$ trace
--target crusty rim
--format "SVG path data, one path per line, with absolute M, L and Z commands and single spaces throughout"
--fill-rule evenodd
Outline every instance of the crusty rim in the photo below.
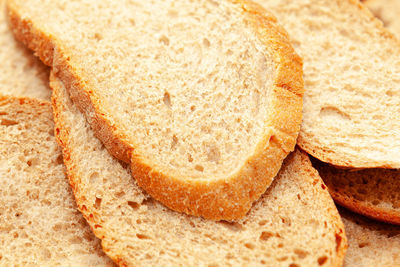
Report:
M 326 147 L 316 147 L 313 143 L 308 141 L 306 137 L 302 134 L 302 131 L 300 131 L 297 143 L 301 148 L 309 154 L 318 159 L 324 162 L 343 167 L 352 168 L 400 168 L 400 161 L 381 162 L 383 161 L 375 161 L 361 155 L 356 159 L 343 154 L 337 155 L 336 151 L 332 148 Z M 400 41 L 388 30 L 384 27 L 382 22 L 374 16 L 368 8 L 362 4 L 361 4 L 359 0 L 335 0 L 339 5 L 343 4 L 343 1 L 347 1 L 356 7 L 367 16 L 370 21 L 373 21 L 377 29 L 381 31 L 381 36 L 395 42 L 396 46 L 400 47 Z
M 51 66 L 66 87 L 73 101 L 84 114 L 96 135 L 101 140 L 112 155 L 126 162 L 131 162 L 132 172 L 139 185 L 147 191 L 153 197 L 172 209 L 194 215 L 216 220 L 234 220 L 243 217 L 249 210 L 253 201 L 259 198 L 272 181 L 279 170 L 284 159 L 294 148 L 299 130 L 302 117 L 302 97 L 303 93 L 302 62 L 291 46 L 287 34 L 281 27 L 277 26 L 276 19 L 265 11 L 262 7 L 247 0 L 229 0 L 241 7 L 244 16 L 244 20 L 252 26 L 274 60 L 276 71 L 272 92 L 271 108 L 269 116 L 268 132 L 256 148 L 254 155 L 245 160 L 243 166 L 234 174 L 227 178 L 209 182 L 171 177 L 152 168 L 140 156 L 135 154 L 134 149 L 127 143 L 123 133 L 114 125 L 104 112 L 95 91 L 91 90 L 80 77 L 78 69 L 71 65 L 68 52 L 55 37 L 42 31 L 30 20 L 21 16 L 16 6 L 12 1 L 8 2 L 8 15 L 15 36 L 31 49 L 35 51 L 44 63 Z

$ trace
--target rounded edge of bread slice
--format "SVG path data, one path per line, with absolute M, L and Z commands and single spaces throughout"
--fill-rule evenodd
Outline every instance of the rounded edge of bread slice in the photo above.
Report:
M 54 124 L 50 102 L 31 98 L 0 95 L 0 180 L 1 184 L 0 195 L 0 266 L 114 266 L 113 262 L 102 251 L 99 239 L 94 236 L 84 218 L 77 208 L 73 194 L 65 174 L 66 170 L 62 160 L 62 154 L 54 135 Z
M 317 160 L 313 158 L 312 162 L 315 169 L 316 168 L 327 186 L 332 197 L 338 204 L 356 213 L 378 220 L 389 223 L 400 225 L 400 170 L 390 169 L 372 169 L 356 170 L 340 169 Z
M 73 101 L 86 117 L 94 132 L 113 156 L 126 162 L 131 162 L 132 172 L 139 185 L 154 197 L 172 209 L 189 214 L 215 220 L 235 220 L 244 217 L 254 201 L 258 199 L 270 184 L 282 165 L 283 159 L 294 149 L 302 118 L 302 99 L 303 93 L 302 60 L 295 52 L 284 29 L 279 26 L 274 16 L 268 14 L 260 5 L 246 0 L 229 0 L 241 8 L 243 18 L 252 28 L 255 34 L 265 46 L 265 50 L 270 53 L 275 65 L 275 70 L 269 115 L 269 121 L 266 125 L 264 133 L 253 154 L 243 161 L 243 165 L 237 169 L 234 173 L 223 179 L 219 178 L 213 181 L 205 181 L 189 179 L 173 176 L 153 168 L 152 164 L 143 160 L 139 155 L 135 155 L 134 147 L 126 142 L 125 134 L 110 122 L 94 92 L 82 81 L 76 68 L 70 64 L 67 51 L 56 37 L 39 29 L 30 18 L 22 16 L 12 0 L 8 2 L 8 13 L 11 26 L 16 37 L 36 53 L 46 65 L 52 66 L 53 70 L 65 85 Z
M 95 234 L 102 239 L 103 249 L 114 261 L 123 266 L 138 265 L 157 265 L 167 262 L 172 265 L 180 266 L 207 265 L 263 265 L 286 266 L 293 264 L 308 266 L 319 265 L 341 267 L 347 247 L 347 241 L 339 214 L 323 182 L 312 165 L 307 155 L 298 150 L 287 157 L 280 173 L 272 185 L 244 218 L 234 223 L 223 221 L 217 222 L 172 211 L 153 199 L 138 187 L 135 181 L 131 177 L 129 166 L 114 159 L 95 136 L 82 115 L 70 100 L 62 83 L 53 76 L 51 80 L 56 127 L 56 136 L 62 148 L 69 178 L 79 207 Z

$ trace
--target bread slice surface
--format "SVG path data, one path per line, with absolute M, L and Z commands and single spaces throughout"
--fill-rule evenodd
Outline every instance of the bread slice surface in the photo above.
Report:
M 279 21 L 288 32 L 295 48 L 304 61 L 304 74 L 305 90 L 302 127 L 299 136 L 298 143 L 306 152 L 323 161 L 334 165 L 353 168 L 400 168 L 400 149 L 399 134 L 400 122 L 398 118 L 400 103 L 400 44 L 365 7 L 356 0 L 258 0 L 257 2 L 276 15 Z
M 18 42 L 15 39 L 7 24 L 6 17 L 5 0 L 0 0 L 0 63 L 0 94 L 5 95 L 9 95 L 33 97 L 40 99 L 49 100 L 51 92 L 48 85 L 49 70 L 35 57 L 32 54 L 28 49 Z
M 349 244 L 345 259 L 344 267 L 359 267 L 382 266 L 399 266 L 400 258 L 400 227 L 374 221 L 364 217 L 342 209 L 340 209 L 340 213 L 345 226 Z
M 245 1 L 131 1 L 117 2 L 109 0 L 97 1 L 79 1 L 17 0 L 8 2 L 10 20 L 16 36 L 37 53 L 44 62 L 52 67 L 65 85 L 72 99 L 85 115 L 96 135 L 114 156 L 131 164 L 138 184 L 155 198 L 175 210 L 212 219 L 235 220 L 243 216 L 271 183 L 287 154 L 294 149 L 301 121 L 303 85 L 301 60 L 294 52 L 283 29 L 277 25 L 276 19 L 256 4 Z
M 84 218 L 77 209 L 73 194 L 65 174 L 65 167 L 62 162 L 62 155 L 54 136 L 54 125 L 50 103 L 27 98 L 17 98 L 0 96 L 0 244 L 0 266 L 114 266 L 113 262 L 103 253 L 99 241 L 92 233 Z
M 327 266 L 341 266 L 346 246 L 346 240 L 337 211 L 324 185 L 306 156 L 298 151 L 289 156 L 274 183 L 243 219 L 233 223 L 217 222 L 183 214 L 170 210 L 140 189 L 130 174 L 129 167 L 113 158 L 94 135 L 85 119 L 69 98 L 65 87 L 57 80 L 52 80 L 53 98 L 56 126 L 56 135 L 62 147 L 70 181 L 73 187 L 78 205 L 97 236 L 102 239 L 103 250 L 120 265 L 133 266 L 142 265 L 163 266 L 167 265 L 180 266 L 208 266 L 212 265 L 229 266 L 287 266 L 291 264 L 302 266 L 315 266 L 320 262 Z
M 336 203 L 349 209 L 355 212 L 375 219 L 394 224 L 400 224 L 400 171 L 391 169 L 376 169 L 354 170 L 339 169 L 317 160 L 313 158 L 312 162 L 314 167 L 318 170 L 321 177 L 327 185 L 332 196 Z
M 383 22 L 384 26 L 394 33 L 400 39 L 400 20 L 398 16 L 400 9 L 400 2 L 396 0 L 369 0 L 367 1 L 362 1 L 371 11 L 373 14 Z

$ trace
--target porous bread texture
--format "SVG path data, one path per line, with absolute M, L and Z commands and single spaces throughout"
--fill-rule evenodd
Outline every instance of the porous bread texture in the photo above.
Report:
M 383 266 L 399 266 L 400 260 L 400 227 L 377 222 L 347 211 L 341 209 L 340 212 L 344 223 L 349 244 L 345 259 L 344 267 L 360 267 Z
M 0 94 L 5 95 L 25 96 L 38 98 L 39 99 L 50 100 L 50 96 L 51 92 L 48 85 L 49 70 L 37 58 L 33 56 L 31 52 L 21 44 L 15 40 L 15 39 L 7 24 L 6 17 L 5 0 L 0 0 L 0 66 Z
M 116 2 L 111 0 L 93 1 L 12 0 L 8 2 L 10 20 L 16 36 L 37 53 L 46 64 L 50 65 L 65 84 L 73 100 L 84 114 L 96 135 L 114 156 L 130 163 L 139 185 L 155 198 L 175 210 L 216 220 L 233 220 L 243 217 L 271 183 L 288 153 L 293 151 L 300 126 L 303 88 L 301 59 L 296 55 L 288 40 L 286 32 L 278 26 L 274 17 L 253 2 L 222 0 L 180 1 L 165 0 Z
M 299 134 L 298 143 L 306 152 L 323 161 L 337 166 L 361 168 L 400 168 L 400 130 L 400 121 L 398 117 L 400 110 L 400 44 L 365 7 L 355 0 L 256 0 L 275 15 L 291 36 L 293 45 L 304 61 L 304 77 L 305 89 L 302 127 Z
M 394 33 L 400 39 L 400 19 L 398 15 L 400 12 L 400 1 L 396 0 L 368 0 L 362 2 L 370 9 L 373 14 L 383 22 L 384 26 Z
M 112 157 L 98 139 L 94 135 L 83 116 L 69 98 L 65 87 L 53 77 L 51 81 L 56 125 L 56 136 L 63 149 L 65 163 L 78 205 L 96 235 L 101 238 L 104 251 L 117 263 L 124 266 L 162 266 L 166 265 L 181 266 L 286 266 L 293 264 L 292 266 L 341 266 L 346 246 L 346 239 L 340 218 L 325 186 L 305 154 L 296 151 L 287 158 L 280 173 L 266 193 L 255 204 L 245 218 L 233 223 L 223 221 L 217 222 L 183 214 L 170 210 L 140 189 L 132 178 L 128 167 Z
M 314 167 L 318 170 L 321 177 L 327 186 L 335 202 L 357 213 L 382 221 L 395 224 L 400 224 L 400 170 L 381 169 L 349 170 L 339 169 L 314 159 L 312 161 Z
M 0 251 L 0 266 L 113 266 L 113 262 L 103 253 L 98 239 L 93 235 L 83 217 L 77 209 L 72 192 L 65 174 L 65 168 L 62 162 L 62 155 L 54 136 L 53 130 L 54 126 L 50 103 L 26 98 L 17 98 L 0 96 Z

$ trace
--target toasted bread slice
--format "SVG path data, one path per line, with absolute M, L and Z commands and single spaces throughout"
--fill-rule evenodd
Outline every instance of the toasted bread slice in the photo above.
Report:
M 52 79 L 53 98 L 56 126 L 56 135 L 63 150 L 65 162 L 78 205 L 97 237 L 101 238 L 104 251 L 120 265 L 135 266 L 158 266 L 166 264 L 177 266 L 253 266 L 265 264 L 269 266 L 312 266 L 320 264 L 324 266 L 341 266 L 346 248 L 346 241 L 339 215 L 325 186 L 317 173 L 312 167 L 307 155 L 297 151 L 286 159 L 283 167 L 273 184 L 243 219 L 233 223 L 217 222 L 183 214 L 170 210 L 140 189 L 130 174 L 129 167 L 113 158 L 94 135 L 83 116 L 69 98 L 66 89 L 58 80 Z
M 341 209 L 340 212 L 343 221 L 345 225 L 346 233 L 348 238 L 349 246 L 346 254 L 344 267 L 358 267 L 381 266 L 399 266 L 400 260 L 400 227 L 386 224 L 374 221 L 350 212 Z
M 303 89 L 301 60 L 294 52 L 283 29 L 277 25 L 276 19 L 254 3 L 243 1 L 200 1 L 170 0 L 117 2 L 110 0 L 94 1 L 63 1 L 11 0 L 8 5 L 11 24 L 18 39 L 34 50 L 47 65 L 52 66 L 65 85 L 73 100 L 84 114 L 96 135 L 114 156 L 132 165 L 133 174 L 139 185 L 155 198 L 174 210 L 217 220 L 233 220 L 243 217 L 270 184 L 280 168 L 283 160 L 294 148 L 300 127 Z
M 298 143 L 306 152 L 323 161 L 334 165 L 352 168 L 400 168 L 400 122 L 398 118 L 400 103 L 400 43 L 370 12 L 356 0 L 256 0 L 277 16 L 279 21 L 289 33 L 296 50 L 304 60 L 304 74 L 305 90 L 302 128 L 299 135 Z
M 6 17 L 5 0 L 0 0 L 0 63 L 0 94 L 5 95 L 9 95 L 33 97 L 40 99 L 49 100 L 51 92 L 48 85 L 49 69 L 42 62 L 32 55 L 32 53 L 20 43 L 16 41 L 7 24 Z
M 26 98 L 17 98 L 0 96 L 0 240 L 0 266 L 113 266 L 113 262 L 103 253 L 98 239 L 93 235 L 83 217 L 77 209 L 72 192 L 65 174 L 65 168 L 62 162 L 62 155 L 55 138 L 53 130 L 54 125 L 50 103 Z
M 332 196 L 336 203 L 349 209 L 357 213 L 382 221 L 395 224 L 400 224 L 400 170 L 380 169 L 351 170 L 339 169 L 317 160 L 313 158 L 312 162 L 314 167 L 318 170 L 321 177 L 327 185 Z
M 373 14 L 383 22 L 384 26 L 394 33 L 400 39 L 400 19 L 398 14 L 400 13 L 400 1 L 396 0 L 367 0 L 362 2 L 371 10 Z

